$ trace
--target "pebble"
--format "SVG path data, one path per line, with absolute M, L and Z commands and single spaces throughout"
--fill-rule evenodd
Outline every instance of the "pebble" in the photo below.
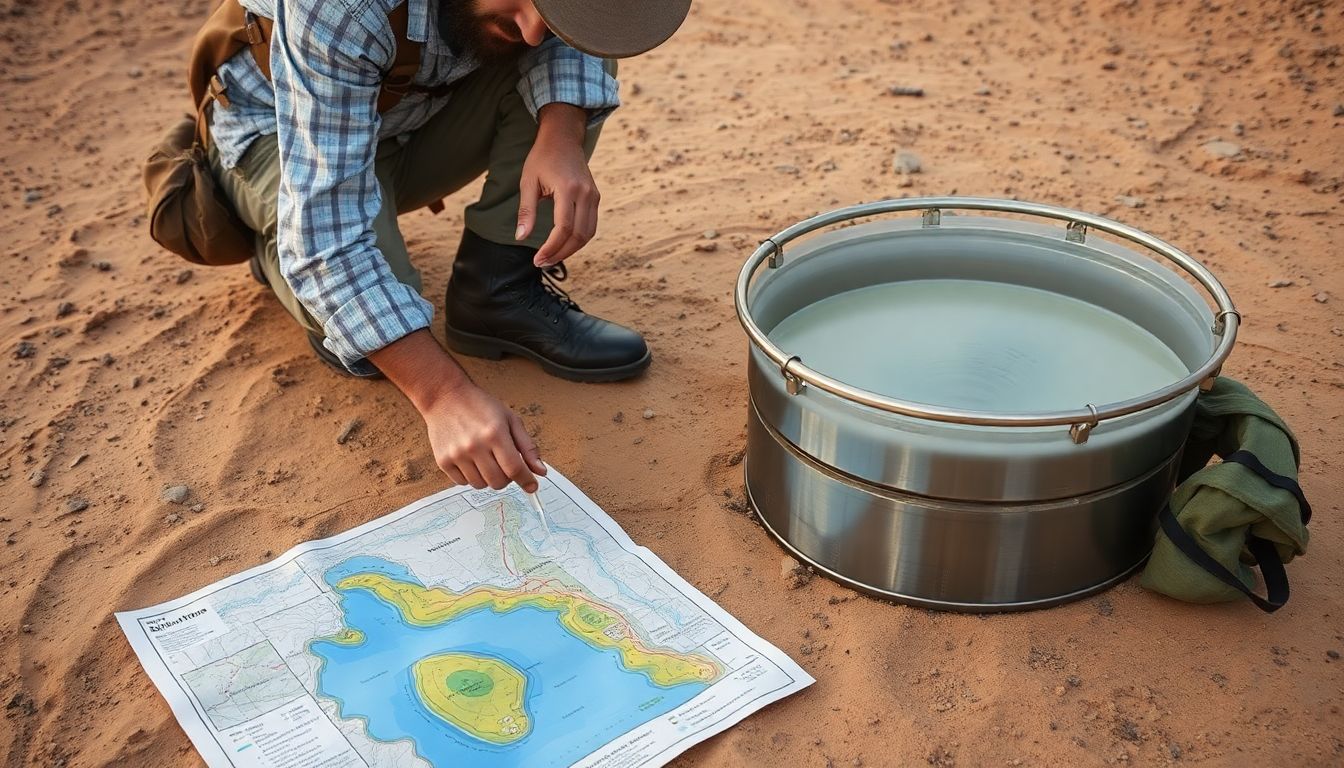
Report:
M 911 151 L 907 150 L 899 150 L 896 154 L 893 162 L 893 166 L 896 172 L 903 175 L 908 175 L 922 172 L 922 162 L 918 155 Z
M 624 419 L 624 415 L 622 411 L 617 411 L 612 417 L 613 423 L 623 423 Z
M 926 94 L 923 88 L 915 86 L 893 85 L 889 85 L 887 91 L 888 95 L 897 96 L 922 97 Z
M 36 354 L 37 350 L 36 346 L 27 341 L 20 341 L 16 347 L 13 355 L 17 359 L 31 358 Z
M 1269 288 L 1273 288 L 1275 289 L 1289 287 L 1295 285 L 1295 281 L 1291 279 L 1280 278 L 1268 282 L 1267 284 Z
M 1326 651 L 1326 655 L 1332 660 L 1338 660 L 1341 658 L 1341 654 L 1337 651 L 1332 649 Z
M 204 511 L 204 504 L 199 502 L 190 506 L 190 510 L 195 513 L 199 513 Z
M 64 507 L 65 513 L 70 514 L 77 513 L 83 511 L 89 507 L 89 502 L 83 498 L 77 497 L 73 497 L 66 500 Z
M 86 459 L 90 455 L 87 453 L 81 453 L 74 459 L 70 463 L 68 467 L 72 469 L 76 467 Z
M 177 504 L 184 504 L 190 494 L 190 489 L 184 485 L 174 485 L 165 488 L 162 493 L 162 499 L 169 502 Z
M 1342 104 L 1338 104 L 1334 107 L 1333 114 L 1336 117 L 1344 117 L 1344 103 L 1340 103 Z
M 654 418 L 656 414 L 652 409 L 645 409 L 642 414 L 642 418 L 646 420 L 650 420 Z
M 41 487 L 45 482 L 47 478 L 47 474 L 45 470 L 40 468 L 32 471 L 27 478 L 29 484 L 35 488 Z
M 344 445 L 363 425 L 362 420 L 356 418 L 348 421 L 344 426 L 336 438 L 337 444 Z
M 990 88 L 986 87 L 981 87 L 975 91 L 975 95 L 980 96 L 989 96 L 992 92 Z
M 1232 158 L 1236 157 L 1242 153 L 1242 147 L 1235 143 L 1219 140 L 1207 142 L 1203 145 L 1203 149 L 1207 152 L 1215 156 L 1225 158 Z
M 694 251 L 699 252 L 712 253 L 718 250 L 718 242 L 708 241 L 710 242 L 699 242 L 694 245 Z
M 178 285 L 184 284 L 191 280 L 194 272 L 190 269 L 185 269 L 177 274 L 175 280 Z
M 702 233 L 702 237 L 707 240 L 716 240 L 719 236 L 719 232 L 713 229 L 709 229 Z
M 180 523 L 182 519 L 181 515 L 175 512 L 166 515 L 164 519 L 164 523 L 170 525 Z
M 1121 195 L 1116 197 L 1116 201 L 1127 208 L 1140 209 L 1146 206 L 1145 198 L 1133 196 Z
M 57 319 L 64 318 L 75 311 L 75 306 L 72 302 L 61 302 L 58 306 L 56 314 Z
M 783 173 L 796 176 L 800 174 L 800 170 L 798 166 L 790 164 L 781 164 L 776 166 L 775 165 L 775 170 Z
M 33 189 L 25 192 L 24 198 L 24 202 L 29 204 L 34 203 L 41 199 L 41 192 L 37 190 Z
M 1318 303 L 1324 304 L 1328 302 L 1330 298 L 1330 296 L 1327 292 L 1324 291 L 1317 293 L 1313 296 L 1314 300 Z

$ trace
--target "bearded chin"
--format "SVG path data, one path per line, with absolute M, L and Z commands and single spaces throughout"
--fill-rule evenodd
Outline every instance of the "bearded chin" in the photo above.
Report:
M 527 44 L 502 41 L 487 32 L 485 23 L 475 0 L 443 0 L 439 7 L 438 24 L 440 35 L 456 55 L 469 57 L 482 64 L 503 64 L 515 61 L 527 48 Z

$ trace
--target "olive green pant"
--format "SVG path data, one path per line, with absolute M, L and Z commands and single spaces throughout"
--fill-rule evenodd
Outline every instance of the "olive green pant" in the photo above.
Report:
M 376 245 L 396 278 L 419 293 L 422 289 L 421 275 L 412 263 L 397 223 L 397 215 L 421 208 L 459 190 L 486 172 L 481 198 L 465 209 L 465 226 L 488 241 L 514 244 L 522 167 L 537 135 L 537 124 L 517 91 L 518 69 L 513 64 L 480 68 L 456 83 L 447 104 L 404 142 L 392 137 L 379 142 L 375 157 L 375 172 L 380 184 L 382 205 L 373 223 Z M 255 139 L 234 169 L 224 169 L 213 144 L 209 153 L 213 172 L 244 223 L 257 232 L 257 255 L 261 268 L 282 305 L 307 330 L 323 337 L 323 328 L 297 299 L 280 271 L 277 241 L 277 201 L 281 169 L 276 135 L 272 134 Z M 532 235 L 522 243 L 537 248 L 545 241 L 553 226 L 551 202 L 543 200 L 539 205 Z M 584 149 L 591 158 L 601 128 L 596 126 L 588 130 Z

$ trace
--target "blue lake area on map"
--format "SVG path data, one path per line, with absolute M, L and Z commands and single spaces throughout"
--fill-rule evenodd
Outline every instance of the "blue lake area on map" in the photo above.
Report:
M 363 589 L 339 592 L 346 627 L 362 632 L 365 640 L 357 645 L 315 640 L 308 648 L 324 662 L 318 677 L 318 695 L 338 701 L 342 719 L 365 718 L 369 735 L 380 741 L 412 740 L 418 754 L 436 768 L 467 766 L 526 766 L 569 765 L 614 738 L 689 701 L 709 686 L 697 682 L 660 688 L 644 674 L 623 669 L 616 649 L 602 650 L 585 643 L 563 627 L 556 613 L 526 606 L 500 614 L 486 608 L 465 612 L 435 627 L 416 627 L 403 621 L 397 609 Z M 462 652 L 498 659 L 521 671 L 526 680 L 525 708 L 532 730 L 516 742 L 502 747 L 479 739 L 430 712 L 418 696 L 410 668 L 418 659 L 449 652 Z M 360 572 L 375 572 L 413 581 L 405 569 L 381 559 L 360 557 L 341 564 L 324 575 L 329 584 Z

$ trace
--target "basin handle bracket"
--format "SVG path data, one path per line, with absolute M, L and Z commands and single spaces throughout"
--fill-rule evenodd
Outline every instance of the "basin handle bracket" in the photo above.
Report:
M 1077 243 L 1085 243 L 1087 232 L 1087 225 L 1078 221 L 1071 221 L 1067 224 L 1065 241 Z
M 1241 314 L 1236 309 L 1226 309 L 1218 312 L 1215 316 L 1214 322 L 1211 329 L 1212 333 L 1218 336 L 1223 336 L 1226 330 L 1226 320 L 1229 315 L 1236 316 L 1239 326 L 1242 320 Z
M 795 355 L 786 360 L 780 368 L 782 374 L 784 378 L 787 392 L 791 395 L 799 395 L 806 385 L 802 378 L 789 370 L 790 366 L 796 362 L 801 363 L 801 358 Z
M 775 269 L 782 266 L 784 254 L 782 247 L 777 242 L 770 238 L 766 238 L 762 244 L 768 244 L 771 248 L 771 252 L 768 261 L 768 268 Z
M 938 227 L 941 223 L 941 210 L 936 208 L 924 210 L 922 220 L 922 226 L 925 228 Z
M 1085 406 L 1089 411 L 1091 415 L 1088 421 L 1084 422 L 1075 423 L 1070 426 L 1069 434 L 1074 443 L 1080 445 L 1086 443 L 1090 436 L 1091 431 L 1097 426 L 1099 422 L 1097 409 L 1094 405 L 1089 403 Z

